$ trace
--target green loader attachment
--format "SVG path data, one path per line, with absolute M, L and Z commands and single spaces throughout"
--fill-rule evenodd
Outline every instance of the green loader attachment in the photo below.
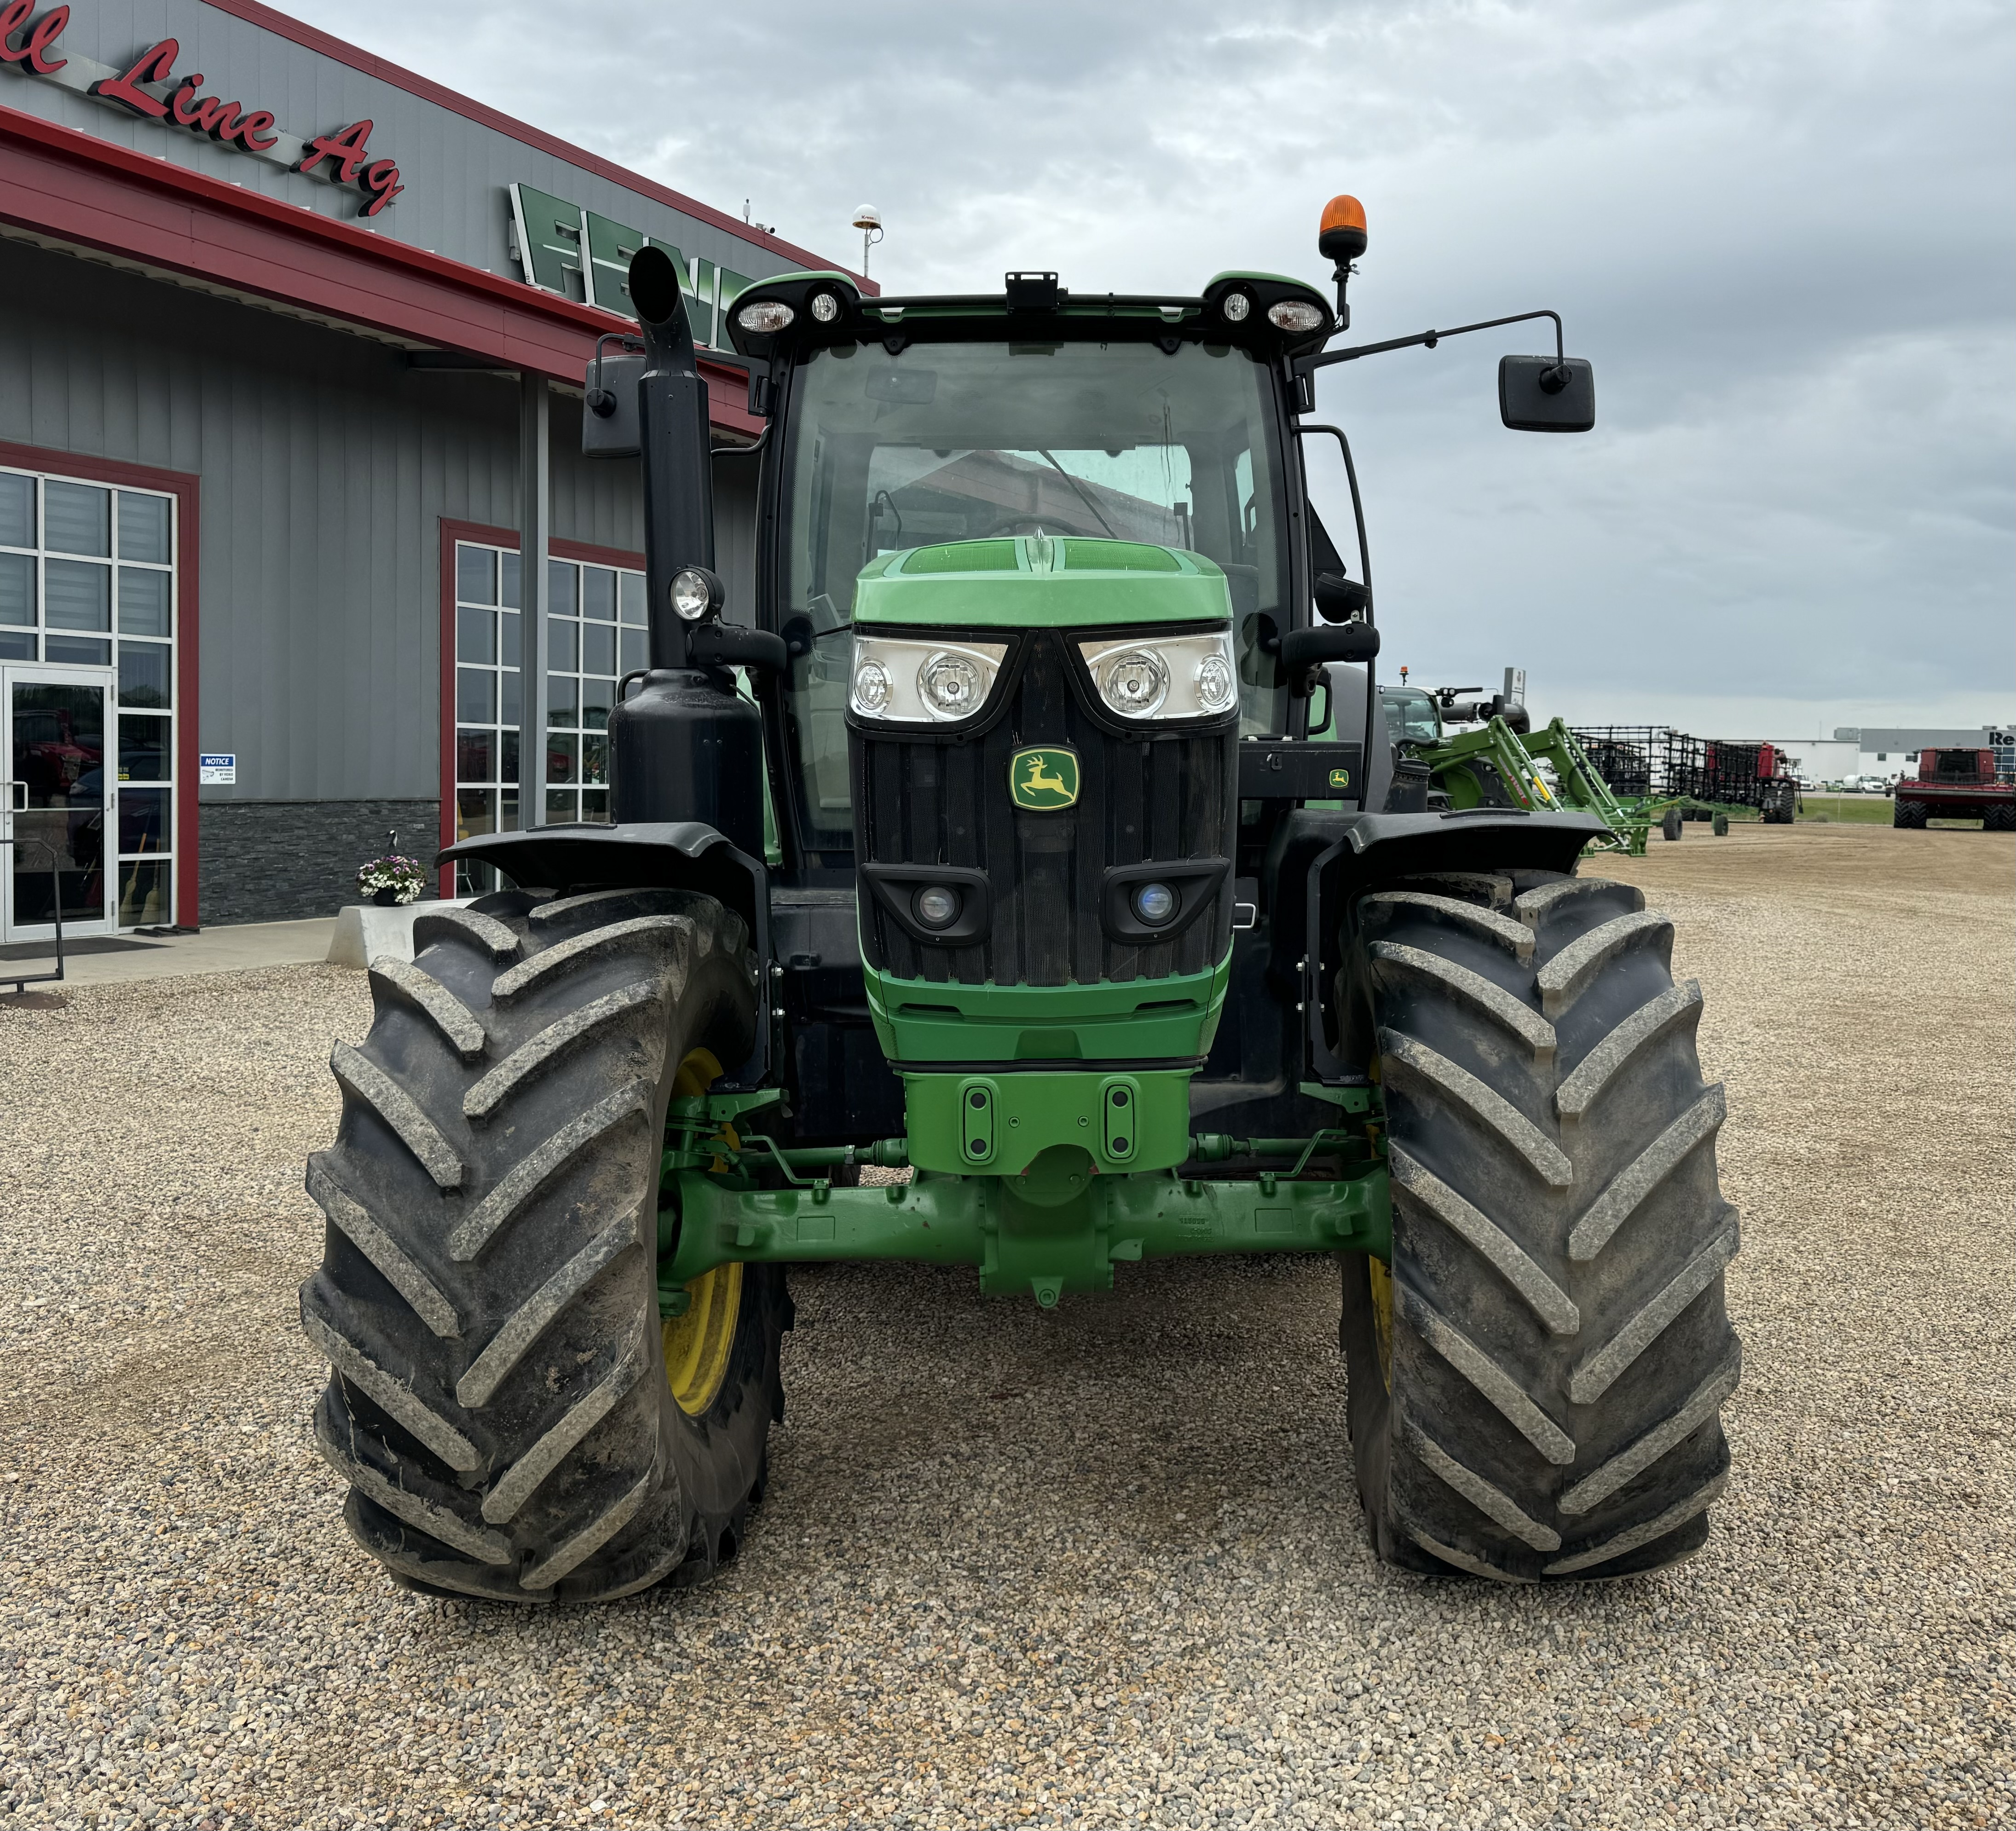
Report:
M 1381 1556 L 1411 1570 L 1519 1581 L 1624 1575 L 1693 1552 L 1727 1466 L 1717 1408 L 1737 1377 L 1720 1275 L 1737 1243 L 1713 1165 L 1723 1102 L 1694 1055 L 1699 991 L 1670 979 L 1671 927 L 1626 886 L 1575 876 L 1577 858 L 1617 831 L 1600 781 L 1557 726 L 1532 750 L 1496 720 L 1436 762 L 1443 808 L 1382 716 L 1366 521 L 1345 432 L 1310 418 L 1319 371 L 1488 325 L 1337 348 L 1364 216 L 1344 197 L 1323 218 L 1334 297 L 1292 277 L 1230 272 L 1188 297 L 1071 294 L 1049 273 L 1011 273 L 997 295 L 875 298 L 838 272 L 786 275 L 739 296 L 733 331 L 765 431 L 757 448 L 714 452 L 678 275 L 654 248 L 630 268 L 643 349 L 599 358 L 587 378 L 589 454 L 642 456 L 652 660 L 610 717 L 614 821 L 469 837 L 444 854 L 487 889 L 418 919 L 413 959 L 374 962 L 370 1035 L 333 1053 L 344 1117 L 308 1182 L 328 1221 L 325 1263 L 302 1289 L 303 1325 L 333 1368 L 315 1423 L 357 1540 L 409 1588 L 521 1603 L 602 1599 L 707 1577 L 741 1546 L 766 1484 L 793 1265 L 853 1259 L 970 1266 L 984 1291 L 1046 1308 L 1096 1297 L 1149 1257 L 1275 1251 L 1335 1258 L 1359 1493 Z M 1594 419 L 1590 369 L 1556 351 L 1501 362 L 1500 416 L 1515 430 L 1586 431 Z M 714 468 L 758 466 L 755 589 L 733 603 L 713 566 Z M 1350 477 L 1347 560 L 1309 491 L 1308 439 L 1335 439 Z M 1533 770 L 1539 757 L 1593 811 L 1564 810 Z M 1488 762 L 1513 795 L 1458 797 Z

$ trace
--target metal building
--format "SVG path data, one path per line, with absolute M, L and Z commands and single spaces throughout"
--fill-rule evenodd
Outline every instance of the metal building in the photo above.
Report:
M 642 660 L 641 502 L 636 464 L 578 457 L 583 374 L 600 337 L 625 329 L 627 261 L 646 239 L 674 254 L 702 338 L 725 347 L 720 315 L 755 278 L 833 264 L 249 0 L 0 0 L 0 760 L 9 782 L 0 859 L 0 944 L 47 937 L 59 893 L 69 933 L 322 916 L 355 898 L 354 871 L 394 830 L 412 854 L 488 825 L 601 817 L 607 804 L 603 726 L 617 678 Z M 721 567 L 733 599 L 753 563 L 753 464 L 717 460 Z M 725 349 L 705 365 L 721 444 L 753 440 L 746 367 Z M 520 745 L 526 663 L 546 741 Z

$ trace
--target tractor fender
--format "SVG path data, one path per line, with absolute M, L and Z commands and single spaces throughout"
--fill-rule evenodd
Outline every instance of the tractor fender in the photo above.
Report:
M 1306 1020 L 1310 1065 L 1323 1079 L 1353 1078 L 1361 1065 L 1345 1059 L 1353 1052 L 1345 1039 L 1330 1032 L 1326 1015 L 1334 1005 L 1327 991 L 1341 961 L 1339 947 L 1345 914 L 1361 895 L 1396 880 L 1434 873 L 1532 869 L 1571 873 L 1586 844 L 1610 835 L 1607 825 L 1593 814 L 1485 808 L 1409 813 L 1340 813 L 1304 808 L 1287 814 L 1277 828 L 1267 858 L 1265 893 L 1273 916 L 1270 979 L 1293 986 Z
M 720 830 L 703 822 L 562 825 L 470 836 L 437 853 L 437 866 L 462 860 L 493 865 L 520 888 L 578 893 L 599 888 L 676 888 L 711 895 L 744 919 L 765 986 L 768 987 L 772 958 L 767 869 L 764 862 L 737 848 Z M 736 1079 L 747 1085 L 767 1059 L 769 1024 L 760 1024 L 756 1057 Z

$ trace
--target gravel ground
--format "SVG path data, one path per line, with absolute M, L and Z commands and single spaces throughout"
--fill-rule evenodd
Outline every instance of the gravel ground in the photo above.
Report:
M 1702 833 L 1619 867 L 1681 919 L 1677 964 L 1708 989 L 1703 1052 L 1731 1090 L 1723 1176 L 1747 1230 L 1730 1298 L 1748 1351 L 1730 1419 L 1736 1474 L 1704 1555 L 1652 1578 L 1536 1591 L 1394 1575 L 1370 1560 L 1350 1481 L 1332 1265 L 1310 1259 L 1126 1268 L 1120 1293 L 1055 1312 L 977 1298 L 970 1273 L 829 1268 L 801 1275 L 772 1495 L 740 1563 L 715 1588 L 573 1613 L 448 1604 L 397 1592 L 341 1531 L 336 1482 L 311 1449 L 307 1416 L 323 1372 L 294 1325 L 293 1288 L 320 1250 L 300 1164 L 334 1124 L 327 1040 L 366 1025 L 362 977 L 318 966 L 81 990 L 67 1011 L 0 1013 L 0 1825 L 193 1826 L 1277 1825 L 1570 1827 L 1965 1826 L 2016 1823 L 2011 1714 L 2011 844 L 1997 837 L 1830 827 Z

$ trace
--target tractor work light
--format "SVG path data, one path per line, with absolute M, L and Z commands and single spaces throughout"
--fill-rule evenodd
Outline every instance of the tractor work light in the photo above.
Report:
M 1306 335 L 1322 327 L 1325 315 L 1319 308 L 1305 300 L 1283 299 L 1269 308 L 1266 316 L 1276 328 L 1291 335 Z
M 692 567 L 683 568 L 675 574 L 668 590 L 673 609 L 683 622 L 699 622 L 720 608 L 723 600 L 723 588 L 718 577 L 707 567 Z
M 1252 301 L 1249 294 L 1235 290 L 1226 294 L 1221 303 L 1220 309 L 1226 319 L 1234 323 L 1242 322 L 1249 316 Z
M 747 333 L 759 335 L 773 335 L 786 329 L 794 321 L 795 313 L 789 304 L 776 300 L 758 300 L 743 306 L 736 315 L 737 325 Z
M 849 706 L 856 716 L 880 721 L 911 723 L 944 722 L 968 718 L 980 711 L 989 696 L 1008 649 L 1006 642 L 930 642 L 856 635 L 854 639 Z
M 1125 718 L 1160 721 L 1214 718 L 1229 712 L 1237 703 L 1237 678 L 1229 631 L 1219 631 L 1150 639 L 1139 636 L 1083 642 L 1077 645 L 1102 703 L 1110 710 Z
M 927 929 L 941 930 L 949 926 L 959 918 L 963 902 L 958 891 L 944 886 L 928 886 L 917 893 L 913 903 L 913 911 L 919 923 Z
M 1133 894 L 1132 900 L 1135 914 L 1143 924 L 1150 926 L 1161 926 L 1173 917 L 1179 906 L 1179 898 L 1172 887 L 1157 881 L 1142 884 Z
M 813 318 L 821 324 L 831 324 L 839 318 L 841 308 L 840 301 L 837 296 L 830 291 L 823 290 L 814 293 L 809 302 L 809 308 Z

